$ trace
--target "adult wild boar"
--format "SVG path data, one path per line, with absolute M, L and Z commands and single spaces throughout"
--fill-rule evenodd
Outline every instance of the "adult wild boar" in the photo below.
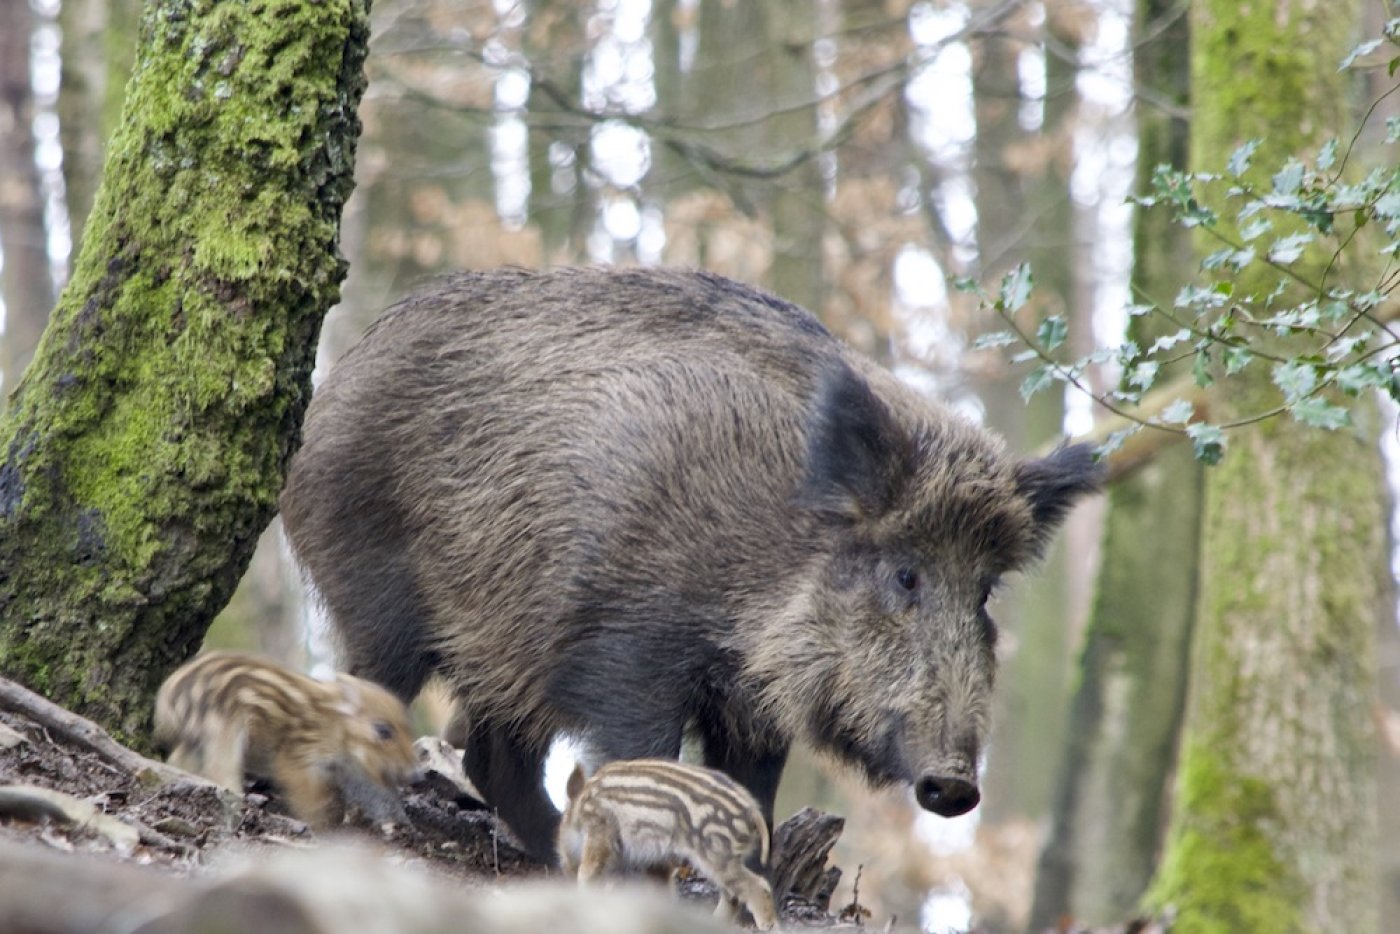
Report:
M 1086 446 L 1067 447 L 1041 460 L 1014 461 L 991 435 L 914 391 L 837 341 L 806 310 L 703 271 L 514 270 L 452 276 L 392 307 L 333 369 L 313 400 L 281 503 L 287 533 L 334 621 L 349 670 L 410 699 L 433 671 L 449 679 L 470 726 L 464 765 L 481 792 L 536 855 L 550 857 L 558 815 L 541 787 L 542 760 L 557 733 L 582 735 L 600 760 L 676 755 L 687 729 L 699 739 L 706 764 L 724 770 L 754 794 L 771 825 L 774 793 L 791 743 L 800 738 L 862 769 L 874 783 L 912 782 L 921 807 L 951 817 L 978 804 L 977 772 L 993 683 L 995 630 L 984 605 L 1001 576 L 1033 560 L 1076 499 L 1097 486 L 1099 473 Z

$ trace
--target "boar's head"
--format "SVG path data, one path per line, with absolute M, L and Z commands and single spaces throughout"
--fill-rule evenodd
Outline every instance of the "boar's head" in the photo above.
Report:
M 789 735 L 803 736 L 815 747 L 860 767 L 875 785 L 909 782 L 921 807 L 944 816 L 963 814 L 978 804 L 977 763 L 987 734 L 996 663 L 996 629 L 985 604 L 1004 575 L 1035 560 L 1076 499 L 1098 488 L 1103 477 L 1087 445 L 1064 446 L 1043 459 L 1015 462 L 988 433 L 877 374 L 860 375 L 843 368 L 823 385 L 810 424 L 807 473 L 798 502 L 813 515 L 813 559 L 796 573 L 802 578 L 747 652 L 764 706 Z

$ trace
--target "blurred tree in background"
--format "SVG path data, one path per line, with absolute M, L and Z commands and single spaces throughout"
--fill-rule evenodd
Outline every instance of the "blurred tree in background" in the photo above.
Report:
M 1157 165 L 1217 173 L 1249 137 L 1265 139 L 1253 157 L 1262 172 L 1301 148 L 1309 161 L 1329 134 L 1347 140 L 1369 102 L 1383 99 L 1346 163 L 1350 172 L 1383 167 L 1382 192 L 1394 192 L 1394 100 L 1382 48 L 1339 77 L 1340 58 L 1394 15 L 1381 0 L 1314 6 L 1319 30 L 1280 42 L 1281 25 L 1222 20 L 1231 5 L 1177 0 L 829 0 L 732 3 L 715 0 L 375 0 L 355 182 L 341 226 L 349 273 L 323 329 L 317 365 L 328 368 L 384 307 L 433 275 L 452 269 L 590 262 L 695 265 L 764 286 L 813 309 L 834 332 L 1029 451 L 1103 421 L 1085 395 L 996 346 L 1004 323 L 957 280 L 994 284 L 1030 264 L 1036 287 L 1015 302 L 1017 326 L 1092 360 L 1076 378 L 1095 395 L 1134 394 L 1149 362 L 1099 350 L 1129 339 L 1145 350 L 1180 330 L 1168 319 L 1124 310 L 1153 303 L 1168 310 L 1196 271 L 1203 248 L 1163 208 L 1132 209 L 1127 196 L 1156 197 Z M 1070 917 L 1103 924 L 1130 917 L 1155 872 L 1154 906 L 1190 903 L 1195 838 L 1229 842 L 1223 826 L 1260 824 L 1262 795 L 1220 802 L 1201 791 L 1200 748 L 1240 750 L 1226 786 L 1262 790 L 1289 773 L 1312 776 L 1320 747 L 1291 741 L 1265 775 L 1255 742 L 1278 735 L 1281 694 L 1330 722 L 1353 773 L 1400 780 L 1370 727 L 1378 664 L 1386 697 L 1400 695 L 1400 659 L 1380 656 L 1360 628 L 1395 641 L 1393 605 L 1379 606 L 1386 581 L 1376 412 L 1363 408 L 1346 434 L 1281 423 L 1236 434 L 1219 474 L 1203 478 L 1190 446 L 1144 431 L 1116 451 L 1102 534 L 1085 509 L 1041 569 L 1009 586 L 996 602 L 1003 667 L 981 809 L 951 823 L 918 813 L 901 793 L 874 795 L 795 759 L 778 810 L 819 802 L 851 817 L 838 859 L 851 875 L 862 862 L 861 899 L 888 917 L 1009 931 Z M 6 329 L 0 337 L 0 386 L 9 394 L 66 271 L 65 238 L 89 240 L 87 217 L 136 51 L 137 0 L 6 4 L 0 71 L 9 121 L 30 133 L 1 130 L 0 226 Z M 307 663 L 327 660 L 274 521 L 209 639 Z M 1400 835 L 1387 836 L 1388 883 L 1338 868 L 1357 928 L 1400 914 Z M 1231 644 L 1269 645 L 1287 631 L 1273 682 L 1219 681 Z M 1359 779 L 1313 808 L 1348 828 L 1400 793 Z M 1189 397 L 1216 423 L 1249 399 L 1224 385 Z M 1193 358 L 1167 349 L 1152 374 L 1162 384 L 1194 386 Z M 1297 626 L 1261 603 L 1255 616 L 1233 601 L 1254 588 L 1286 597 Z M 1232 58 L 1226 30 L 1290 55 Z M 1345 503 L 1308 484 L 1356 469 Z M 1295 515 L 1314 526 L 1258 531 L 1251 519 Z M 1357 866 L 1375 842 L 1359 831 L 1343 859 Z M 1175 775 L 1183 708 L 1190 693 L 1185 769 Z M 1283 552 L 1336 562 L 1312 567 L 1284 563 Z M 1310 90 L 1280 101 L 1283 76 Z M 1291 835 L 1279 862 L 1308 848 Z M 1236 291 L 1271 288 L 1240 275 Z M 1310 894 L 1306 874 L 1282 875 Z M 1375 314 L 1394 314 L 1388 291 Z M 1326 628 L 1342 612 L 1352 628 Z

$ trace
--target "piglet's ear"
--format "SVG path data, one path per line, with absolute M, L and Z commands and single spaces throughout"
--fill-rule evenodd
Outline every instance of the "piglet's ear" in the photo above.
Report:
M 895 503 L 911 471 L 913 459 L 913 442 L 885 403 L 876 396 L 866 381 L 844 365 L 826 377 L 818 391 L 809 431 L 808 471 L 803 500 L 818 510 L 853 519 L 881 515 Z
M 1087 444 L 1061 446 L 1047 457 L 1020 463 L 1016 470 L 1017 488 L 1030 504 L 1035 525 L 1035 538 L 1038 548 L 1046 543 L 1061 523 L 1072 506 L 1082 497 L 1100 490 L 1104 482 L 1105 472 L 1103 465 L 1094 460 L 1092 446 Z
M 566 784 L 566 792 L 567 798 L 571 801 L 578 797 L 585 783 L 586 778 L 582 764 L 576 764 L 574 768 L 570 774 Z
M 360 713 L 362 703 L 360 685 L 346 676 L 337 676 L 335 682 L 338 692 L 338 696 L 333 706 L 336 711 L 347 717 L 354 717 Z

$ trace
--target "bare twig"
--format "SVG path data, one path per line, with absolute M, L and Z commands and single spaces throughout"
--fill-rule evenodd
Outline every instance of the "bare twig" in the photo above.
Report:
M 128 773 L 144 780 L 148 777 L 159 783 L 175 781 L 202 781 L 183 771 L 143 756 L 120 744 L 98 725 L 57 705 L 13 681 L 0 677 L 0 708 L 19 714 L 64 740 L 98 756 Z

